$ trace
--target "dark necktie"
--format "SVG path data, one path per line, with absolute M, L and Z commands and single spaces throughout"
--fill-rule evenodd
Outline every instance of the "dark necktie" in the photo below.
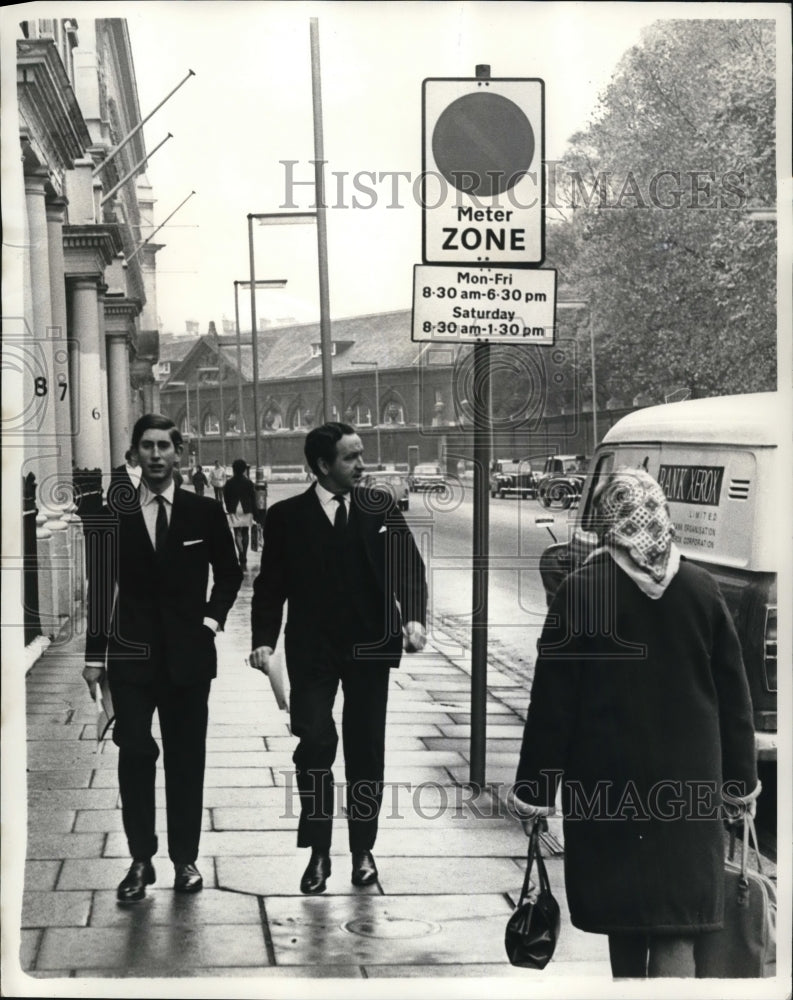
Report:
M 159 554 L 164 551 L 168 529 L 168 520 L 165 506 L 166 500 L 161 496 L 157 495 L 155 499 L 158 505 L 157 517 L 155 527 L 155 551 Z
M 344 494 L 336 494 L 333 498 L 338 504 L 334 519 L 334 530 L 338 533 L 343 533 L 347 525 L 347 514 Z

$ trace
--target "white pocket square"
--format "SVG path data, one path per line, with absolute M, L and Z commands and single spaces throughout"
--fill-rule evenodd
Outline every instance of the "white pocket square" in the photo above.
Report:
M 382 526 L 381 526 L 378 533 L 385 533 L 387 530 L 386 526 L 384 525 Z
M 191 540 L 186 540 L 182 543 L 184 547 L 190 546 L 202 543 L 205 540 L 201 539 L 195 539 Z

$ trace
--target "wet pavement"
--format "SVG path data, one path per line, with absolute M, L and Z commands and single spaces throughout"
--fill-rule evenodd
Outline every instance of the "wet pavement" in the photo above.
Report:
M 116 784 L 117 750 L 109 739 L 96 749 L 94 707 L 81 676 L 82 640 L 49 649 L 27 675 L 28 833 L 22 910 L 20 963 L 34 994 L 44 978 L 205 977 L 403 978 L 408 977 L 516 977 L 524 988 L 563 977 L 591 976 L 610 983 L 606 938 L 579 932 L 569 924 L 563 882 L 560 823 L 553 819 L 543 845 L 553 890 L 562 907 L 562 930 L 555 958 L 543 973 L 511 968 L 504 953 L 504 928 L 519 894 L 527 844 L 520 825 L 502 805 L 515 771 L 527 698 L 520 681 L 491 666 L 488 676 L 487 788 L 476 795 L 469 785 L 470 669 L 468 654 L 439 632 L 421 655 L 404 656 L 399 670 L 392 672 L 388 712 L 385 796 L 375 854 L 380 874 L 375 886 L 353 887 L 340 800 L 327 892 L 314 898 L 300 895 L 298 884 L 309 853 L 295 847 L 298 808 L 291 758 L 294 747 L 286 713 L 278 709 L 267 678 L 244 664 L 249 648 L 249 606 L 253 573 L 250 568 L 224 633 L 218 635 L 219 675 L 211 691 L 203 830 L 198 865 L 204 877 L 204 891 L 192 897 L 175 894 L 165 845 L 163 771 L 158 764 L 159 855 L 154 859 L 158 879 L 140 905 L 117 906 L 114 891 L 129 865 Z M 335 775 L 344 776 L 340 746 Z

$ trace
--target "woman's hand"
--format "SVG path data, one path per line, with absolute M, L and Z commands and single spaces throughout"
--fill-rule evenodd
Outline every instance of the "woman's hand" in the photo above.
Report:
M 507 799 L 507 804 L 509 808 L 513 809 L 520 820 L 524 831 L 527 837 L 531 836 L 537 821 L 545 818 L 553 812 L 553 807 L 528 804 L 516 796 L 513 789 L 510 789 Z
M 741 823 L 747 815 L 754 820 L 757 807 L 757 800 L 762 790 L 762 784 L 759 780 L 754 790 L 745 796 L 731 796 L 725 793 L 723 795 L 725 819 L 729 825 Z
M 83 669 L 82 675 L 89 689 L 91 698 L 96 702 L 97 692 L 97 687 L 101 685 L 104 680 L 105 674 L 105 670 L 104 666 L 95 664 L 86 664 Z

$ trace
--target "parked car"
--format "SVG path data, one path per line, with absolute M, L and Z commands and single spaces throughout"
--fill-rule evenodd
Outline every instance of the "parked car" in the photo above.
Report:
M 400 510 L 407 510 L 409 506 L 409 492 L 406 474 L 392 470 L 373 470 L 365 472 L 362 481 L 362 485 L 372 488 L 383 490 L 390 494 Z
M 549 602 L 564 577 L 584 560 L 598 544 L 591 524 L 593 489 L 600 478 L 621 465 L 644 467 L 660 484 L 666 493 L 676 533 L 676 543 L 685 557 L 708 570 L 717 581 L 738 630 L 753 704 L 758 758 L 762 763 L 777 761 L 777 572 L 788 549 L 779 543 L 786 530 L 780 519 L 781 475 L 777 443 L 789 426 L 789 415 L 785 413 L 775 392 L 690 400 L 645 408 L 623 417 L 605 435 L 592 460 L 570 542 L 551 545 L 541 556 L 540 571 Z
M 527 460 L 500 459 L 493 462 L 490 480 L 490 497 L 499 497 L 518 496 L 522 498 L 536 498 L 538 478 L 532 469 L 531 463 Z
M 537 497 L 542 506 L 549 508 L 554 502 L 558 502 L 564 510 L 579 500 L 587 469 L 587 457 L 582 455 L 555 455 L 547 458 L 541 475 L 537 484 Z
M 428 490 L 446 490 L 446 479 L 440 465 L 436 463 L 419 463 L 414 468 L 409 478 L 409 489 L 414 492 Z

